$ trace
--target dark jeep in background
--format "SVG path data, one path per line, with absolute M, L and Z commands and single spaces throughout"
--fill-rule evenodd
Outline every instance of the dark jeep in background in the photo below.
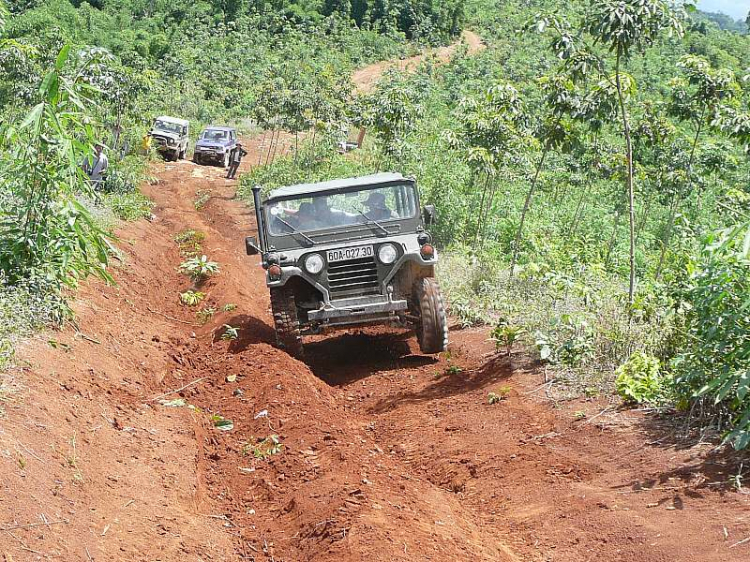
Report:
M 297 357 L 303 357 L 302 336 L 334 328 L 381 324 L 415 328 L 421 350 L 424 354 L 445 351 L 449 342 L 445 305 L 434 275 L 437 253 L 425 228 L 433 221 L 435 210 L 431 205 L 421 210 L 415 181 L 392 173 L 318 183 L 289 186 L 275 190 L 261 204 L 260 187 L 253 188 L 259 238 L 250 237 L 245 240 L 248 255 L 261 254 L 270 293 L 278 345 Z
M 202 133 L 195 146 L 193 160 L 197 164 L 215 163 L 221 165 L 225 168 L 229 167 L 230 155 L 236 146 L 237 142 L 237 136 L 235 128 L 212 126 L 206 128 Z

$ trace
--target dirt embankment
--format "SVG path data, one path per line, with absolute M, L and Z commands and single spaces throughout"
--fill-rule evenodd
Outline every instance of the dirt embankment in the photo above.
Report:
M 637 412 L 620 412 L 603 399 L 554 404 L 543 401 L 544 379 L 524 357 L 495 355 L 482 330 L 452 328 L 452 353 L 438 358 L 419 355 L 411 335 L 384 330 L 352 331 L 308 342 L 306 365 L 274 348 L 268 297 L 257 259 L 244 256 L 243 237 L 255 229 L 251 212 L 234 197 L 235 183 L 223 180 L 220 170 L 182 163 L 154 165 L 160 182 L 147 190 L 157 204 L 154 220 L 127 226 L 119 235 L 124 260 L 114 268 L 118 287 L 89 283 L 77 297 L 78 331 L 71 328 L 35 339 L 20 352 L 25 365 L 14 373 L 17 388 L 0 419 L 0 560 L 19 562 L 35 560 L 161 561 L 428 561 L 741 561 L 750 554 L 750 500 L 731 486 L 738 462 L 713 455 L 709 445 L 687 447 L 670 440 L 669 420 L 652 420 Z M 189 228 L 206 234 L 201 251 L 221 265 L 221 272 L 200 288 L 214 314 L 204 326 L 199 323 L 194 309 L 180 304 L 178 295 L 192 285 L 177 269 L 182 259 L 174 237 Z M 251 139 L 247 166 L 260 156 L 260 139 Z M 223 341 L 224 324 L 239 328 L 237 340 Z M 216 419 L 232 420 L 231 431 L 217 429 Z M 499 404 L 488 404 L 489 391 L 506 396 Z M 193 202 L 207 199 L 198 211 Z

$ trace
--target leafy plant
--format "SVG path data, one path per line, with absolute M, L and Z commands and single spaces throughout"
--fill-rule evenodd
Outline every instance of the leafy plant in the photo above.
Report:
M 205 299 L 206 295 L 205 293 L 190 290 L 180 294 L 180 301 L 184 304 L 188 306 L 196 306 Z
M 656 402 L 662 397 L 664 389 L 659 359 L 647 355 L 641 352 L 635 352 L 629 360 L 618 368 L 616 372 L 616 386 L 618 394 L 627 402 L 635 403 Z
M 202 244 L 205 239 L 205 233 L 191 229 L 188 229 L 175 236 L 175 242 L 179 245 L 180 251 L 182 255 L 191 258 L 196 256 L 201 252 Z
M 220 272 L 218 263 L 209 260 L 205 254 L 200 257 L 191 258 L 187 260 L 180 265 L 180 270 L 185 274 L 191 277 L 194 282 L 200 282 Z
M 237 305 L 229 303 L 222 306 L 221 310 L 223 311 L 221 312 L 230 312 L 234 311 L 238 308 Z
M 194 208 L 198 211 L 202 209 L 211 198 L 212 196 L 212 190 L 198 190 L 196 193 L 196 198 L 194 202 Z
M 208 307 L 196 312 L 196 316 L 199 322 L 203 325 L 209 322 L 213 317 L 217 311 L 214 307 Z
M 446 368 L 445 373 L 446 375 L 451 376 L 460 374 L 464 371 L 463 370 L 462 368 L 456 365 L 450 365 L 450 366 Z
M 239 328 L 226 324 L 222 325 L 225 329 L 225 330 L 221 337 L 222 340 L 227 341 L 236 340 L 239 335 Z
M 491 405 L 496 404 L 508 398 L 512 389 L 508 386 L 503 386 L 496 390 L 496 392 L 490 392 L 488 395 L 488 403 Z
M 509 324 L 506 320 L 501 319 L 491 332 L 491 338 L 495 343 L 496 347 L 499 351 L 500 347 L 505 347 L 507 353 L 510 357 L 513 345 L 524 332 L 522 327 Z
M 271 456 L 279 454 L 282 452 L 283 446 L 278 435 L 273 434 L 265 438 L 254 444 L 247 444 L 242 448 L 242 453 L 246 455 L 251 454 L 257 459 L 264 460 Z
M 211 418 L 212 423 L 215 428 L 222 431 L 231 431 L 234 427 L 233 421 L 215 413 Z

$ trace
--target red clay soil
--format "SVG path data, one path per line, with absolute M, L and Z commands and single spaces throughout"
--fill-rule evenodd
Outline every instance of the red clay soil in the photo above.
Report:
M 154 165 L 158 183 L 145 189 L 157 204 L 153 219 L 125 226 L 118 236 L 123 260 L 115 265 L 116 288 L 91 281 L 76 297 L 77 327 L 36 337 L 19 351 L 22 366 L 5 377 L 0 426 L 0 560 L 119 561 L 571 561 L 747 561 L 750 554 L 750 495 L 731 485 L 731 476 L 742 470 L 738 458 L 715 453 L 711 444 L 685 445 L 675 441 L 672 421 L 616 408 L 603 399 L 555 403 L 544 399 L 544 376 L 526 357 L 494 354 L 484 329 L 451 329 L 452 353 L 438 357 L 419 355 L 412 334 L 380 329 L 339 333 L 309 340 L 305 364 L 274 348 L 268 297 L 258 259 L 244 256 L 243 237 L 254 232 L 253 214 L 234 196 L 236 183 L 224 180 L 220 169 L 182 163 Z M 216 312 L 204 326 L 177 296 L 192 285 L 177 269 L 182 259 L 173 237 L 189 228 L 206 233 L 201 251 L 220 264 L 221 271 L 200 289 Z M 222 341 L 225 323 L 240 329 L 237 340 Z M 261 139 L 250 139 L 249 166 L 259 155 Z M 508 395 L 499 404 L 488 404 L 489 392 Z M 232 420 L 231 431 L 217 429 L 216 419 Z M 210 199 L 196 211 L 198 192 Z

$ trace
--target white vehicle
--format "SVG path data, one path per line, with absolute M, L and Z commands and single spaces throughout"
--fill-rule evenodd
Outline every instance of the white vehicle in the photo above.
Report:
M 155 119 L 152 129 L 149 133 L 155 143 L 157 151 L 161 153 L 165 159 L 169 159 L 174 160 L 183 159 L 187 156 L 189 141 L 189 121 L 167 116 L 160 116 Z

